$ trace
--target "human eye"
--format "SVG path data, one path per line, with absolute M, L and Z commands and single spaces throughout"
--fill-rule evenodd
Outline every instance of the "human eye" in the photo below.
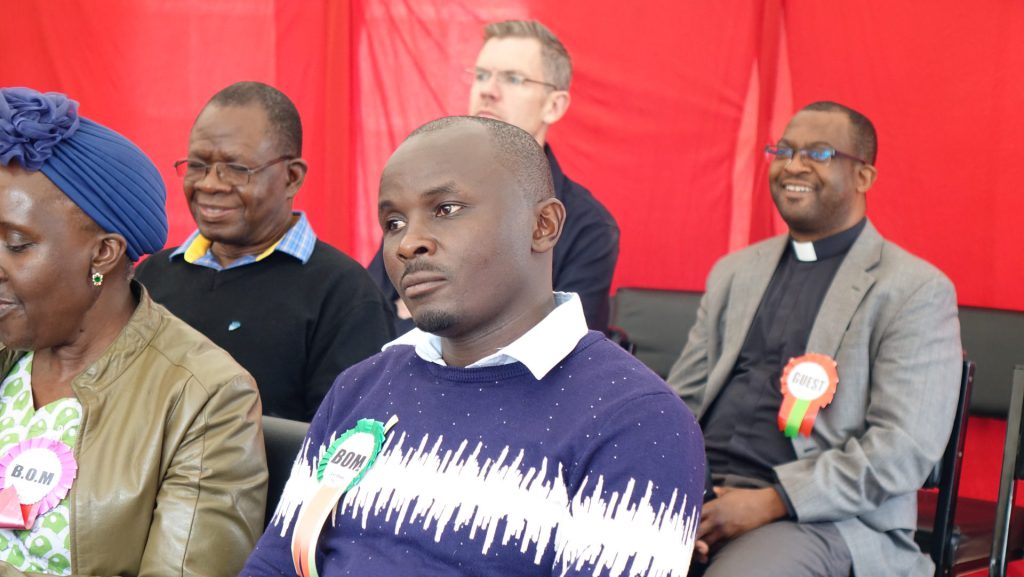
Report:
M 452 216 L 462 210 L 465 206 L 453 203 L 441 203 L 435 210 L 435 216 L 442 217 Z
M 194 160 L 190 159 L 185 162 L 186 167 L 187 171 L 192 173 L 199 172 L 205 172 L 209 165 L 204 162 L 198 160 Z
M 501 76 L 504 83 L 511 86 L 519 86 L 524 84 L 526 80 L 524 76 L 518 73 L 509 71 L 504 71 Z
M 491 75 L 490 71 L 483 69 L 478 68 L 473 70 L 474 80 L 477 82 L 485 82 L 489 80 Z
M 386 217 L 382 222 L 382 228 L 384 232 L 394 232 L 403 229 L 406 225 L 405 221 L 400 218 L 396 217 Z
M 247 166 L 241 164 L 233 163 L 226 163 L 222 165 L 224 170 L 236 177 L 243 177 L 248 175 L 252 170 Z
M 830 147 L 815 147 L 807 150 L 806 153 L 807 157 L 816 162 L 826 162 L 834 156 L 835 150 Z
M 8 238 L 4 240 L 5 247 L 9 252 L 16 253 L 21 253 L 35 244 L 21 234 L 8 235 Z
M 781 145 L 773 146 L 769 145 L 767 148 L 767 152 L 773 155 L 779 159 L 791 159 L 794 153 L 792 148 L 785 145 L 779 144 Z

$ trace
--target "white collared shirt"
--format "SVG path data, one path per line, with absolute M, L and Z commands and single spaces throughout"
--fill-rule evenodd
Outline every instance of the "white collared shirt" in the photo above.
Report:
M 526 366 L 537 380 L 541 379 L 574 349 L 579 342 L 587 333 L 588 329 L 580 300 L 577 294 L 555 291 L 555 307 L 546 317 L 528 331 L 507 346 L 465 367 L 474 368 L 504 365 L 519 362 Z M 442 337 L 415 328 L 383 346 L 382 350 L 397 345 L 412 345 L 419 357 L 425 361 L 447 366 L 442 357 Z

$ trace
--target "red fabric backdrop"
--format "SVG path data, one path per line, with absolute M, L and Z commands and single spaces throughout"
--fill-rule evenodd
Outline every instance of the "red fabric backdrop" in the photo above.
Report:
M 778 135 L 794 108 L 816 99 L 834 99 L 861 109 L 876 122 L 880 135 L 879 180 L 870 197 L 870 214 L 884 234 L 939 266 L 955 280 L 963 304 L 1024 310 L 1023 236 L 1016 231 L 1024 206 L 1018 183 L 1024 180 L 1024 106 L 1024 47 L 1013 39 L 1024 32 L 1024 4 L 1010 0 L 991 0 L 984 10 L 952 0 L 938 0 L 925 7 L 913 1 L 869 0 L 855 4 L 752 0 L 623 3 L 618 0 L 518 0 L 453 2 L 449 0 L 187 0 L 170 3 L 159 0 L 23 0 L 7 15 L 0 39 L 0 83 L 66 91 L 81 102 L 83 112 L 135 139 L 160 166 L 169 186 L 170 243 L 179 243 L 193 227 L 169 164 L 184 154 L 191 120 L 211 94 L 233 80 L 257 79 L 278 85 L 296 101 L 304 118 L 310 175 L 298 201 L 322 237 L 366 262 L 378 243 L 374 196 L 380 169 L 393 148 L 412 128 L 437 116 L 464 112 L 469 83 L 462 70 L 473 62 L 484 21 L 516 17 L 539 17 L 559 34 L 573 55 L 576 69 L 571 110 L 550 136 L 566 172 L 589 187 L 616 215 L 624 232 L 616 285 L 700 289 L 710 265 L 723 254 L 782 229 L 766 192 L 761 146 Z
M 346 3 L 329 1 L 279 2 L 268 0 L 98 0 L 89 2 L 66 0 L 31 0 L 6 9 L 0 37 L 0 86 L 28 86 L 39 89 L 65 91 L 81 103 L 80 112 L 125 134 L 143 148 L 160 168 L 168 187 L 169 243 L 177 245 L 195 228 L 171 164 L 186 154 L 189 129 L 201 106 L 219 89 L 237 80 L 259 80 L 279 86 L 294 99 L 302 114 L 305 130 L 305 155 L 312 167 L 297 205 L 309 212 L 315 228 L 336 245 L 351 246 L 348 223 L 343 220 L 353 199 L 349 176 L 352 172 L 351 96 L 352 92 L 351 11 Z
M 148 152 L 161 169 L 169 188 L 170 244 L 178 244 L 194 228 L 170 164 L 185 154 L 189 125 L 214 91 L 236 80 L 251 79 L 273 83 L 292 97 L 303 115 L 309 176 L 298 200 L 321 237 L 367 263 L 379 240 L 375 212 L 377 179 L 387 156 L 411 129 L 438 116 L 465 112 L 469 84 L 462 70 L 472 64 L 481 43 L 481 24 L 496 19 L 534 17 L 545 21 L 566 43 L 575 63 L 572 107 L 549 137 L 566 172 L 590 188 L 615 214 L 623 230 L 617 285 L 700 290 L 711 264 L 724 253 L 783 230 L 767 195 L 761 147 L 778 136 L 794 109 L 816 99 L 833 99 L 856 107 L 874 120 L 880 133 L 879 181 L 870 194 L 869 214 L 885 235 L 940 267 L 955 281 L 962 304 L 1024 311 L 1024 235 L 1019 232 L 1024 214 L 1024 42 L 1024 3 L 1014 0 L 988 0 L 981 5 L 952 0 L 864 0 L 856 3 L 753 0 L 623 2 L 619 0 L 85 0 L 20 0 L 5 10 L 0 41 L 0 85 L 65 91 L 81 102 L 83 113 L 124 133 Z M 993 497 L 995 457 L 984 449 L 1001 446 L 1001 424 L 985 421 L 973 432 L 968 461 L 990 466 L 984 487 L 965 479 L 964 493 Z

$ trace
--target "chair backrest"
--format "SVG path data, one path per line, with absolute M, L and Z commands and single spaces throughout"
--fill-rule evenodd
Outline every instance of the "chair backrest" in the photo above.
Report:
M 269 476 L 265 523 L 269 523 L 279 500 L 285 484 L 290 476 L 292 467 L 308 430 L 309 424 L 271 416 L 263 416 L 263 427 Z
M 613 303 L 611 324 L 623 330 L 626 335 L 618 335 L 634 345 L 636 357 L 661 376 L 665 377 L 685 345 L 690 329 L 694 325 L 702 292 L 663 290 L 624 287 L 617 290 Z M 1020 352 L 1020 343 L 1024 342 L 1024 312 L 961 306 L 959 310 L 962 343 L 977 365 L 973 392 L 968 409 L 972 414 L 1005 418 L 1010 395 L 1009 382 L 1005 376 L 1011 372 Z
M 1021 345 L 1024 341 L 1024 312 L 961 306 L 959 310 L 962 344 L 978 366 L 970 409 L 971 414 L 1006 419 L 1010 394 L 1010 380 L 1006 377 L 1012 374 L 1015 364 L 1021 362 Z
M 975 369 L 975 363 L 966 359 L 962 365 L 960 388 L 951 434 L 943 456 L 932 472 L 925 484 L 925 488 L 938 488 L 938 494 L 936 498 L 934 522 L 929 550 L 936 567 L 936 575 L 950 575 L 955 557 L 954 536 L 954 524 L 962 461 Z
M 1014 371 L 1011 392 L 1005 444 L 996 511 L 996 515 L 989 571 L 990 576 L 1005 577 L 1008 553 L 1010 526 L 1017 480 L 1024 479 L 1024 461 L 1021 457 L 1022 439 L 1022 416 L 1024 416 L 1024 365 L 1016 365 Z
M 695 323 L 702 293 L 696 292 L 631 288 L 618 288 L 614 298 L 611 324 L 623 330 L 628 341 L 634 345 L 636 357 L 664 379 L 680 354 L 685 344 L 690 330 Z

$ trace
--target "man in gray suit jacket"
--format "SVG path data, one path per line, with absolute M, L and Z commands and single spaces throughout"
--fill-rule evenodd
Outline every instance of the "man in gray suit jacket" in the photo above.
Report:
M 819 102 L 798 111 L 777 144 L 766 149 L 773 157 L 769 173 L 772 198 L 791 232 L 724 257 L 711 271 L 698 316 L 685 348 L 670 374 L 669 381 L 702 422 L 716 497 L 704 505 L 697 552 L 711 558 L 705 576 L 921 576 L 933 574 L 932 562 L 915 546 L 916 492 L 941 456 L 948 438 L 957 396 L 962 356 L 954 286 L 939 270 L 882 238 L 866 217 L 866 194 L 875 180 L 876 135 L 868 118 L 837 103 Z

